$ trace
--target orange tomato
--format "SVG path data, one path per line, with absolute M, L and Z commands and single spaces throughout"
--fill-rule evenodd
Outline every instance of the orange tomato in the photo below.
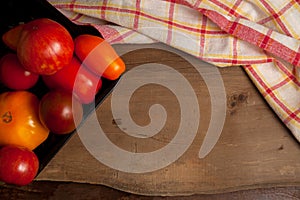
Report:
M 39 115 L 39 98 L 32 93 L 28 91 L 20 91 L 10 91 L 0 94 L 0 118 L 1 116 L 0 125 L 0 146 L 9 145 L 16 145 L 26 147 L 31 150 L 35 149 L 38 146 L 44 141 L 45 141 L 49 134 L 49 130 L 40 122 Z
M 5 45 L 6 45 L 11 49 L 15 51 L 17 50 L 18 43 L 21 35 L 21 33 L 23 29 L 24 24 L 20 24 L 10 29 L 2 35 L 2 39 Z
M 104 39 L 98 36 L 87 34 L 83 34 L 78 36 L 74 39 L 74 51 L 77 57 L 82 61 L 85 66 L 97 75 L 105 78 L 111 80 L 115 80 L 120 77 L 120 76 L 125 70 L 125 65 L 123 61 L 115 51 L 113 47 Z

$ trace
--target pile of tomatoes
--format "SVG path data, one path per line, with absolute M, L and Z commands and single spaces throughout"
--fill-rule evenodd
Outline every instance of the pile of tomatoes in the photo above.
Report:
M 32 182 L 38 172 L 39 161 L 33 150 L 46 140 L 50 134 L 68 134 L 74 131 L 83 118 L 83 105 L 91 103 L 102 86 L 102 78 L 116 81 L 125 70 L 125 64 L 110 45 L 101 37 L 87 34 L 83 34 L 73 38 L 66 28 L 59 23 L 49 18 L 39 18 L 14 27 L 3 34 L 2 39 L 5 45 L 11 50 L 0 59 L 0 81 L 8 90 L 0 94 L 0 181 L 17 185 L 26 185 Z M 30 91 L 41 80 L 48 88 L 47 92 L 40 97 Z

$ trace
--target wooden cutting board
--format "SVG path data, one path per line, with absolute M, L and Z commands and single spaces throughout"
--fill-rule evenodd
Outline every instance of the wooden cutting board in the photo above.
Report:
M 50 180 L 79 182 L 101 184 L 132 193 L 152 195 L 182 195 L 212 193 L 273 186 L 300 185 L 300 146 L 293 136 L 277 117 L 262 97 L 241 67 L 218 68 L 199 60 L 195 61 L 190 56 L 160 44 L 142 45 L 120 45 L 115 47 L 127 64 L 127 72 L 116 87 L 117 94 L 110 94 L 106 99 L 96 110 L 95 115 L 90 118 L 57 154 L 43 171 L 38 175 L 37 180 Z M 122 114 L 128 105 L 128 112 L 136 126 L 132 127 L 124 116 L 115 115 L 118 111 Z M 135 83 L 142 84 L 146 81 L 148 83 L 131 92 Z M 160 110 L 150 106 L 158 104 L 164 107 L 165 113 Z M 160 130 L 158 127 L 165 115 L 165 122 Z M 185 81 L 177 81 L 176 77 L 183 77 Z M 166 82 L 167 86 L 159 85 L 158 82 Z M 92 125 L 96 120 L 99 127 Z M 153 127 L 147 126 L 152 123 L 157 123 Z M 148 113 L 151 109 L 152 121 Z M 186 93 L 190 88 L 193 94 Z M 178 132 L 181 125 L 185 128 Z M 181 106 L 188 110 L 180 110 Z M 153 133 L 146 130 L 152 128 Z M 156 130 L 157 134 L 151 136 Z M 202 154 L 198 156 L 201 148 Z

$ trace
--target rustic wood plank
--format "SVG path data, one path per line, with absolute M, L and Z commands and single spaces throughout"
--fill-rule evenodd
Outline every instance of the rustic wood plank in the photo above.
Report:
M 77 134 L 66 144 L 36 179 L 101 184 L 132 193 L 151 195 L 184 195 L 216 193 L 234 191 L 244 189 L 258 188 L 274 186 L 291 186 L 300 184 L 300 157 L 299 144 L 288 130 L 281 122 L 263 99 L 245 73 L 241 67 L 219 68 L 223 80 L 226 92 L 227 106 L 225 122 L 221 135 L 215 147 L 206 157 L 199 159 L 198 154 L 208 129 L 212 114 L 210 94 L 206 82 L 187 60 L 189 56 L 183 57 L 167 50 L 158 49 L 160 44 L 141 46 L 146 49 L 133 51 L 123 56 L 129 70 L 147 63 L 157 63 L 169 66 L 179 71 L 189 81 L 198 99 L 199 105 L 189 105 L 192 107 L 199 106 L 200 112 L 199 128 L 196 136 L 188 150 L 175 162 L 165 168 L 145 173 L 130 173 L 114 169 L 101 163 L 89 153 Z M 113 118 L 111 108 L 111 95 L 98 107 L 96 112 L 99 123 L 110 140 L 119 147 L 130 152 L 152 152 L 166 146 L 175 136 L 180 120 L 181 112 L 178 107 L 179 103 L 175 95 L 164 87 L 153 84 L 148 84 L 140 88 L 135 92 L 130 100 L 130 114 L 137 124 L 145 125 L 151 122 L 147 112 L 152 104 L 158 103 L 164 106 L 168 114 L 166 123 L 161 132 L 150 138 L 137 138 L 126 135 L 117 125 L 124 127 L 124 119 Z M 208 68 L 207 64 L 198 60 L 197 66 Z M 216 75 L 208 71 L 206 75 L 213 79 Z M 123 45 L 116 48 L 125 50 L 129 46 Z M 86 134 L 93 134 L 95 129 L 91 128 Z M 137 82 L 144 77 L 135 77 Z M 106 154 L 111 154 L 108 149 Z M 178 143 L 178 147 L 183 144 Z
M 217 194 L 203 194 L 179 196 L 150 196 L 138 195 L 120 191 L 106 186 L 94 184 L 90 184 L 66 182 L 59 181 L 55 182 L 51 181 L 36 181 L 31 184 L 23 187 L 19 187 L 4 185 L 0 185 L 0 198 L 7 200 L 25 200 L 58 199 L 58 200 L 62 199 L 91 200 L 97 199 L 106 200 L 112 200 L 110 199 L 119 200 L 220 200 L 218 199 L 226 200 L 241 200 L 239 199 L 248 200 L 258 199 L 287 200 L 291 200 L 300 199 L 300 187 L 282 187 L 262 188 L 250 190 L 243 190 L 232 192 Z

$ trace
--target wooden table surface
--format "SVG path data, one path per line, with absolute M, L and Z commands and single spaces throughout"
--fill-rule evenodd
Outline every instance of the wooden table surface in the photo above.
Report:
M 143 82 L 148 73 L 170 80 L 172 85 L 176 84 L 172 79 L 174 73 L 179 73 L 187 80 L 193 90 L 198 103 L 197 105 L 188 105 L 187 109 L 193 112 L 199 110 L 200 116 L 193 120 L 182 117 L 184 111 L 180 110 L 180 103 L 177 97 L 184 94 L 174 94 L 166 87 L 159 85 L 154 81 L 137 89 L 132 95 L 128 105 L 130 114 L 133 120 L 137 125 L 142 126 L 152 123 L 148 114 L 151 104 L 161 104 L 166 110 L 166 121 L 163 127 L 156 135 L 148 138 L 142 130 L 137 134 L 138 138 L 125 133 L 127 128 L 125 119 L 114 115 L 111 104 L 114 93 L 110 94 L 96 110 L 96 118 L 107 138 L 125 154 L 130 151 L 133 160 L 138 153 L 149 157 L 151 152 L 158 152 L 176 138 L 176 134 L 181 122 L 189 123 L 184 131 L 185 137 L 174 144 L 179 150 L 182 146 L 189 145 L 182 152 L 173 149 L 175 153 L 169 151 L 158 158 L 156 169 L 154 165 L 144 172 L 148 163 L 141 156 L 141 162 L 136 165 L 126 166 L 126 161 L 122 154 L 114 158 L 119 162 L 118 169 L 108 161 L 101 162 L 104 157 L 112 158 L 113 152 L 107 146 L 103 147 L 103 151 L 97 159 L 92 155 L 91 146 L 83 141 L 84 135 L 99 134 L 94 127 L 82 127 L 56 155 L 39 175 L 34 183 L 21 189 L 10 186 L 2 185 L 0 194 L 4 197 L 15 196 L 30 198 L 48 195 L 57 199 L 65 195 L 85 199 L 95 199 L 100 196 L 104 199 L 151 199 L 161 196 L 173 196 L 172 199 L 198 198 L 231 199 L 249 198 L 272 199 L 291 199 L 300 198 L 300 146 L 291 133 L 281 122 L 262 97 L 241 67 L 218 68 L 201 61 L 191 62 L 192 58 L 186 55 L 168 48 L 160 44 L 150 45 L 120 45 L 115 47 L 120 52 L 127 66 L 127 72 L 142 66 L 152 69 L 148 71 L 143 68 L 130 81 L 135 82 Z M 206 156 L 199 158 L 199 151 L 208 137 L 210 145 L 216 140 L 216 144 Z M 216 139 L 218 131 L 207 133 L 211 123 L 220 124 L 224 120 L 220 137 Z M 116 87 L 122 87 L 121 95 L 129 94 L 126 90 L 128 78 L 124 77 Z M 154 70 L 156 66 L 168 66 L 178 72 L 159 71 Z M 162 163 L 174 154 L 179 154 L 174 161 L 163 167 Z M 219 74 L 224 85 L 224 97 L 219 84 Z M 116 110 L 121 109 L 125 106 L 114 104 Z M 195 122 L 199 123 L 199 127 L 193 132 Z M 157 117 L 161 118 L 161 114 L 153 114 L 153 119 Z M 189 96 L 185 95 L 184 101 L 190 101 Z M 103 144 L 95 139 L 95 145 Z M 72 192 L 63 192 L 63 187 Z M 178 82 L 178 88 L 184 87 Z M 190 144 L 187 138 L 192 138 Z

